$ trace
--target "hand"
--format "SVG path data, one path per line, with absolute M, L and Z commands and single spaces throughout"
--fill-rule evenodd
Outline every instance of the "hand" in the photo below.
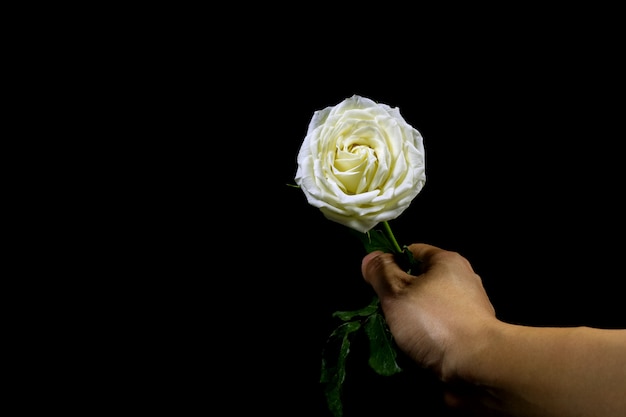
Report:
M 362 264 L 362 273 L 365 280 L 372 285 L 380 300 L 383 312 L 398 347 L 419 364 L 432 369 L 444 380 L 456 377 L 456 367 L 461 357 L 470 354 L 471 349 L 480 345 L 480 337 L 487 328 L 487 324 L 497 322 L 494 309 L 482 285 L 481 279 L 473 270 L 469 262 L 459 254 L 425 244 L 413 244 L 408 247 L 416 259 L 421 260 L 421 274 L 409 275 L 397 265 L 392 254 L 380 252 L 373 252 L 364 257 Z
M 479 277 L 466 259 L 457 253 L 424 244 L 413 244 L 408 248 L 422 264 L 418 275 L 408 275 L 395 262 L 392 253 L 372 252 L 363 258 L 362 274 L 378 295 L 384 315 L 398 347 L 419 364 L 435 371 L 442 381 L 449 382 L 444 398 L 449 405 L 477 412 L 482 416 L 567 417 L 597 416 L 610 417 L 624 416 L 626 411 L 626 335 L 625 329 L 602 329 L 586 327 L 537 327 L 506 323 L 498 319 Z

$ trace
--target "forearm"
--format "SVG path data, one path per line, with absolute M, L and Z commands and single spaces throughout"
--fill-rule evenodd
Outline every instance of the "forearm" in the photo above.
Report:
M 493 404 L 501 404 L 503 409 L 513 415 L 550 417 L 586 416 L 619 417 L 626 415 L 626 330 L 607 330 L 584 327 L 568 328 L 529 327 L 499 323 L 482 335 L 489 337 L 481 342 L 472 359 L 464 369 L 462 377 L 477 385 L 484 386 L 491 395 L 486 401 L 495 400 Z

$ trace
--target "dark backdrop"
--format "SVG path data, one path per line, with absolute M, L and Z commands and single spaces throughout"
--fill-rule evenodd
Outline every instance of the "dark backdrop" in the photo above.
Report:
M 176 406 L 190 402 L 211 409 L 222 402 L 228 413 L 328 417 L 319 380 L 322 347 L 337 323 L 331 316 L 334 311 L 361 308 L 374 294 L 359 274 L 363 248 L 344 227 L 325 219 L 293 185 L 297 154 L 313 112 L 356 94 L 399 108 L 404 118 L 424 135 L 427 183 L 408 209 L 391 224 L 400 243 L 425 242 L 462 253 L 482 278 L 500 320 L 534 326 L 572 326 L 625 327 L 626 317 L 622 296 L 625 222 L 623 193 L 624 83 L 611 32 L 592 39 L 575 24 L 566 35 L 529 37 L 525 23 L 506 33 L 507 21 L 487 31 L 474 26 L 445 39 L 447 25 L 426 29 L 414 23 L 411 41 L 399 47 L 394 40 L 407 34 L 371 33 L 352 42 L 341 21 L 304 27 L 305 37 L 291 37 L 298 20 L 278 29 L 265 26 L 244 39 L 245 43 L 224 45 L 214 37 L 201 49 L 180 47 L 177 74 L 166 108 L 178 117 L 166 121 L 162 159 L 152 161 L 165 172 L 158 185 L 172 192 L 156 201 L 167 223 L 168 237 L 154 236 L 179 255 L 170 263 L 161 306 L 177 355 L 168 354 L 174 377 L 155 377 L 167 386 L 179 384 L 183 393 Z M 366 367 L 367 348 L 362 339 L 354 342 L 345 385 L 345 416 L 445 416 L 439 382 L 405 361 L 406 372 L 392 377 L 378 377 Z M 159 270 L 163 258 L 155 257 L 154 262 Z M 553 33 L 548 23 L 542 33 Z
M 300 407 L 312 411 L 310 415 L 327 416 L 319 382 L 320 354 L 327 336 L 338 323 L 330 317 L 333 311 L 363 307 L 374 294 L 360 276 L 361 246 L 344 228 L 325 219 L 318 210 L 308 205 L 302 191 L 286 186 L 293 183 L 297 154 L 313 112 L 356 93 L 399 108 L 405 119 L 424 135 L 427 183 L 408 210 L 391 223 L 400 243 L 424 242 L 457 251 L 468 258 L 482 278 L 500 319 L 514 323 L 541 326 L 575 326 L 624 327 L 626 320 L 621 295 L 624 221 L 623 182 L 625 178 L 620 148 L 623 118 L 609 97 L 623 88 L 614 77 L 605 78 L 611 63 L 600 62 L 601 70 L 580 71 L 579 57 L 519 56 L 503 53 L 497 61 L 482 66 L 481 57 L 460 56 L 441 65 L 427 60 L 397 73 L 394 68 L 376 69 L 370 76 L 353 77 L 347 72 L 320 85 L 315 75 L 291 82 L 289 69 L 266 90 L 274 99 L 268 104 L 260 97 L 258 106 L 270 106 L 250 141 L 264 162 L 253 172 L 242 168 L 249 181 L 250 200 L 242 214 L 256 229 L 239 236 L 255 248 L 256 290 L 263 306 L 253 314 L 251 354 L 261 344 L 267 375 L 273 388 L 264 400 L 291 410 Z M 357 340 L 348 364 L 345 392 L 346 416 L 447 415 L 441 404 L 440 386 L 426 374 L 410 367 L 402 376 L 376 377 L 366 366 L 367 345 Z

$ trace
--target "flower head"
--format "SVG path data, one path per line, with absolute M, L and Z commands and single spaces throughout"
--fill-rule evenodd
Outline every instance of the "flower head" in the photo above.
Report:
M 297 169 L 295 180 L 303 191 L 309 204 L 319 208 L 325 217 L 363 233 L 367 232 L 379 223 L 397 218 L 420 192 L 425 184 L 425 155 L 422 135 L 404 120 L 398 109 L 354 94 L 338 104 L 314 112 L 305 137 L 297 157 Z

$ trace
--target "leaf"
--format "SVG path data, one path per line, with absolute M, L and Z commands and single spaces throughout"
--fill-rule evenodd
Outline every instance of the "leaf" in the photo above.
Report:
M 401 268 L 409 274 L 415 275 L 420 273 L 421 261 L 415 258 L 413 254 L 408 247 L 409 246 L 404 246 L 401 254 L 395 254 L 396 261 Z
M 379 374 L 384 376 L 388 376 L 403 371 L 396 362 L 397 352 L 393 343 L 392 336 L 382 314 L 376 313 L 370 316 L 365 322 L 364 329 L 369 339 L 370 345 L 370 351 L 369 364 L 371 368 Z
M 345 379 L 346 371 L 345 369 L 347 356 L 350 350 L 350 336 L 361 327 L 361 323 L 357 321 L 352 321 L 343 324 L 336 328 L 330 335 L 323 353 L 322 362 L 322 369 L 320 382 L 326 384 L 324 391 L 328 407 L 334 417 L 341 417 L 343 414 L 343 408 L 341 399 L 342 385 Z M 336 351 L 332 356 L 328 353 L 330 347 L 338 348 L 338 355 Z M 332 357 L 337 357 L 336 362 L 329 361 Z
M 402 371 L 396 361 L 397 353 L 390 330 L 384 318 L 378 297 L 374 296 L 370 303 L 365 307 L 360 309 L 347 311 L 336 311 L 332 315 L 345 322 L 332 332 L 328 340 L 322 356 L 322 368 L 320 382 L 326 384 L 324 391 L 328 407 L 334 417 L 342 417 L 343 409 L 341 396 L 346 374 L 346 365 L 347 357 L 350 351 L 351 336 L 362 328 L 369 341 L 370 355 L 368 361 L 371 368 L 380 375 L 389 376 Z M 387 234 L 380 230 L 371 230 L 364 234 L 350 228 L 352 233 L 360 239 L 367 253 L 379 250 L 384 252 L 393 254 L 401 268 L 410 274 L 412 270 L 418 270 L 420 262 L 414 258 L 412 253 L 406 245 L 400 250 L 389 227 Z
M 357 310 L 347 311 L 337 311 L 333 313 L 333 317 L 337 317 L 342 320 L 345 321 L 351 320 L 355 317 L 365 317 L 369 316 L 374 313 L 378 310 L 379 300 L 377 297 L 374 297 L 368 306 Z
M 370 253 L 374 251 L 378 250 L 389 253 L 395 253 L 396 251 L 393 244 L 389 239 L 382 231 L 378 230 L 371 230 L 366 233 L 362 233 L 355 230 L 351 228 L 351 232 L 357 236 L 361 241 L 364 246 L 367 253 Z

